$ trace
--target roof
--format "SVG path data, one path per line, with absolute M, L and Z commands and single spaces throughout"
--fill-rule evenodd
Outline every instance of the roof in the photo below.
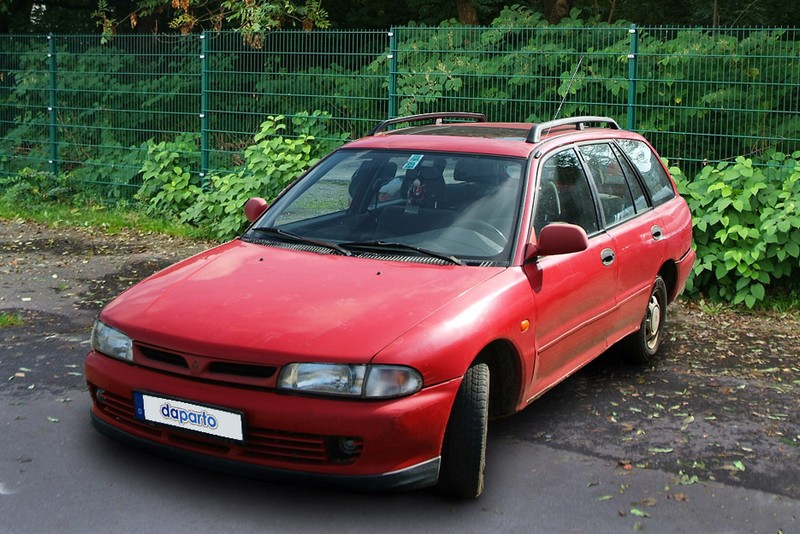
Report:
M 582 137 L 582 133 L 598 132 L 601 136 L 609 134 L 609 130 L 620 131 L 618 124 L 611 118 L 590 116 L 567 118 L 541 123 L 488 122 L 484 115 L 471 113 L 445 113 L 424 114 L 390 119 L 377 125 L 368 136 L 349 144 L 347 148 L 386 148 L 428 151 L 444 151 L 522 157 L 528 157 L 542 142 L 558 136 L 568 135 Z M 402 128 L 389 129 L 393 126 L 418 123 L 426 123 Z M 594 124 L 607 126 L 603 128 L 589 127 Z

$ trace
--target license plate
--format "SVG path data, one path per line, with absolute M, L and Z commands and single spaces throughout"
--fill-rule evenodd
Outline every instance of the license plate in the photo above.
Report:
M 244 437 L 242 413 L 240 413 L 158 396 L 137 392 L 133 392 L 135 415 L 138 419 L 237 441 L 243 441 Z

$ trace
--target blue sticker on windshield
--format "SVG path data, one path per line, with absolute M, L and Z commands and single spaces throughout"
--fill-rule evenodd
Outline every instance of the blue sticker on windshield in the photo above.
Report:
M 407 170 L 411 170 L 415 169 L 423 158 L 423 155 L 415 154 L 410 157 L 407 162 L 403 165 L 403 169 Z

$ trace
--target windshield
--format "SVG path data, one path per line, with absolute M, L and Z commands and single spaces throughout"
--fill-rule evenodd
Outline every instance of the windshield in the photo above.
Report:
M 454 260 L 458 263 L 508 263 L 516 231 L 525 159 L 435 152 L 417 152 L 393 150 L 355 150 L 341 149 L 325 160 L 280 198 L 248 232 L 244 237 L 300 241 L 354 254 L 430 255 Z

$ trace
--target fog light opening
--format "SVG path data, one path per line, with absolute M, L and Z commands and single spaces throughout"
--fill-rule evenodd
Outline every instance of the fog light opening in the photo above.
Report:
M 348 463 L 353 461 L 361 454 L 363 442 L 359 437 L 334 436 L 327 439 L 327 443 L 328 455 L 331 461 L 344 463 Z

